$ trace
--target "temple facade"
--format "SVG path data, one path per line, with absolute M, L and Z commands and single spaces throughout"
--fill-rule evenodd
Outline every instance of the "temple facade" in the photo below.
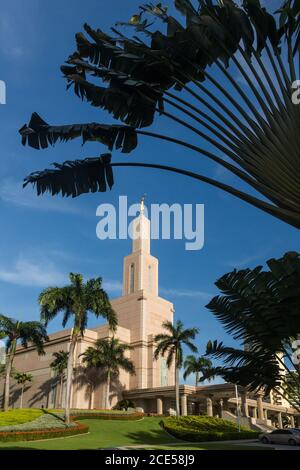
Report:
M 122 296 L 111 301 L 112 305 L 118 316 L 118 327 L 115 336 L 133 348 L 127 354 L 135 365 L 136 375 L 130 375 L 121 370 L 119 376 L 112 381 L 109 402 L 111 407 L 124 398 L 132 400 L 137 408 L 147 413 L 168 414 L 175 408 L 174 367 L 168 369 L 165 358 L 154 359 L 155 344 L 154 337 L 164 331 L 162 325 L 166 321 L 173 322 L 174 310 L 173 304 L 159 295 L 158 260 L 150 254 L 150 222 L 144 213 L 142 204 L 140 214 L 133 222 L 133 240 L 131 253 L 123 259 L 123 291 Z M 238 400 L 236 396 L 236 389 L 234 385 L 226 384 L 193 386 L 180 385 L 181 414 L 185 415 L 190 414 L 204 414 L 221 417 L 234 421 L 240 420 L 241 424 L 264 430 L 283 426 L 287 423 L 293 427 L 300 424 L 299 413 L 274 391 L 267 398 L 260 394 L 248 394 L 246 390 L 238 387 Z M 25 349 L 18 346 L 14 363 L 15 370 L 31 373 L 33 381 L 25 390 L 23 402 L 25 407 L 39 407 L 52 408 L 63 407 L 65 403 L 65 383 L 61 386 L 60 380 L 50 368 L 54 352 L 68 351 L 72 330 L 66 329 L 50 335 L 50 340 L 45 345 L 45 355 L 39 356 L 32 346 Z M 108 338 L 111 334 L 107 325 L 86 329 L 84 336 L 78 342 L 75 357 L 71 400 L 73 409 L 103 409 L 105 402 L 104 390 L 105 386 L 100 371 L 88 371 L 82 364 L 82 353 L 99 339 Z M 20 386 L 13 383 L 11 389 L 10 406 L 15 407 L 19 406 Z

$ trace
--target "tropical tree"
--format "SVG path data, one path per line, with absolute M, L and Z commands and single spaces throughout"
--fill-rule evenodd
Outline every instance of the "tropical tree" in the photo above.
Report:
M 70 342 L 67 369 L 66 392 L 65 417 L 66 424 L 70 422 L 70 402 L 76 346 L 80 337 L 83 337 L 88 321 L 88 316 L 91 311 L 97 318 L 101 316 L 107 320 L 111 329 L 115 331 L 117 323 L 117 317 L 110 303 L 107 293 L 102 289 L 102 278 L 91 279 L 84 283 L 83 275 L 70 273 L 69 277 L 70 281 L 69 285 L 62 287 L 50 287 L 46 289 L 40 294 L 39 299 L 41 319 L 46 325 L 52 320 L 61 312 L 63 313 L 62 327 L 65 327 L 69 320 L 73 319 L 73 325 Z
M 66 351 L 61 350 L 63 351 L 54 352 L 53 355 L 54 359 L 50 364 L 50 368 L 56 373 L 60 380 L 60 394 L 59 407 L 62 407 L 63 399 L 64 388 L 65 372 L 67 368 L 68 362 L 69 353 Z
M 185 360 L 183 366 L 185 370 L 183 377 L 185 381 L 188 376 L 195 374 L 195 386 L 197 387 L 199 383 L 203 382 L 208 379 L 209 380 L 211 379 L 210 372 L 212 368 L 212 361 L 205 357 L 200 357 L 202 356 L 197 357 L 193 355 L 188 355 Z
M 6 339 L 6 353 L 5 374 L 4 397 L 4 401 L 3 405 L 4 411 L 7 411 L 9 406 L 10 386 L 10 380 L 12 373 L 13 363 L 18 343 L 20 343 L 23 348 L 27 348 L 29 345 L 33 345 L 36 349 L 39 355 L 44 354 L 44 342 L 48 340 L 47 332 L 45 327 L 42 323 L 35 321 L 23 322 L 0 314 L 0 330 Z
M 154 354 L 154 359 L 157 360 L 160 356 L 164 357 L 166 355 L 167 357 L 166 362 L 169 369 L 174 362 L 175 370 L 175 384 L 176 406 L 176 415 L 180 416 L 179 389 L 179 371 L 183 364 L 183 346 L 189 348 L 192 352 L 197 353 L 197 347 L 193 344 L 192 340 L 194 340 L 198 332 L 198 328 L 191 328 L 185 329 L 183 323 L 179 320 L 174 324 L 168 320 L 161 325 L 167 331 L 155 336 L 154 340 L 157 344 Z
M 120 370 L 121 369 L 130 374 L 135 374 L 135 368 L 133 363 L 130 359 L 126 357 L 125 353 L 133 349 L 132 346 L 122 343 L 115 337 L 112 337 L 107 339 L 101 339 L 96 342 L 94 347 L 90 347 L 82 354 L 83 358 L 83 363 L 89 368 L 98 368 L 103 371 L 105 378 L 104 409 L 110 409 L 109 397 L 111 384 L 112 379 L 118 377 Z
M 251 269 L 236 270 L 221 277 L 216 284 L 222 295 L 214 297 L 206 306 L 223 325 L 226 331 L 232 335 L 234 339 L 242 343 L 243 348 L 227 347 L 221 342 L 211 340 L 207 346 L 207 354 L 212 357 L 224 360 L 223 366 L 213 368 L 211 372 L 221 376 L 227 381 L 246 387 L 250 391 L 256 392 L 262 389 L 267 395 L 272 389 L 282 396 L 293 406 L 300 411 L 300 369 L 299 365 L 300 325 L 300 257 L 298 253 L 289 252 L 279 259 L 270 259 L 267 263 L 269 270 L 264 271 L 261 266 Z
M 34 112 L 29 122 L 20 129 L 23 144 L 36 149 L 43 149 L 60 141 L 65 142 L 80 137 L 84 143 L 88 141 L 101 143 L 111 151 L 118 149 L 127 154 L 137 147 L 139 138 L 144 137 L 170 143 L 192 151 L 198 158 L 202 168 L 203 159 L 208 159 L 230 173 L 244 184 L 248 191 L 207 176 L 201 172 L 190 171 L 187 167 L 165 165 L 162 161 L 141 162 L 131 161 L 111 162 L 111 154 L 54 164 L 53 169 L 36 172 L 28 176 L 24 182 L 25 186 L 30 183 L 36 186 L 39 195 L 45 192 L 75 197 L 84 193 L 103 191 L 114 184 L 113 167 L 140 167 L 157 169 L 187 176 L 220 189 L 300 229 L 300 170 L 299 159 L 300 135 L 298 131 L 299 112 L 297 83 L 297 65 L 299 57 L 299 42 L 300 20 L 298 0 L 286 0 L 277 12 L 269 13 L 272 2 L 262 7 L 259 0 L 244 0 L 240 6 L 232 0 L 173 0 L 177 14 L 168 14 L 168 8 L 161 3 L 140 5 L 140 11 L 128 21 L 116 23 L 111 35 L 84 25 L 84 32 L 76 34 L 76 50 L 61 68 L 67 83 L 67 88 L 72 88 L 77 96 L 91 105 L 108 111 L 120 124 L 87 123 L 58 126 L 50 125 Z M 152 125 L 157 116 L 174 124 L 174 136 L 146 128 Z M 121 31 L 123 27 L 132 32 Z M 185 137 L 189 131 L 191 139 Z M 104 86 L 97 84 L 100 79 Z
M 23 408 L 23 400 L 24 390 L 27 383 L 31 383 L 33 381 L 33 377 L 32 375 L 27 373 L 26 373 L 19 372 L 15 373 L 13 377 L 18 384 L 21 385 L 20 405 L 20 408 Z

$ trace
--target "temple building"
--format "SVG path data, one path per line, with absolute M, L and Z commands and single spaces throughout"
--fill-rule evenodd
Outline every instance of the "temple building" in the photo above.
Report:
M 112 305 L 118 316 L 118 327 L 115 335 L 120 341 L 133 346 L 128 355 L 135 365 L 136 375 L 130 375 L 121 370 L 119 376 L 112 383 L 109 401 L 111 408 L 123 398 L 132 400 L 137 408 L 147 413 L 168 414 L 175 406 L 174 367 L 168 368 L 164 357 L 154 361 L 155 335 L 163 332 L 162 324 L 166 321 L 173 322 L 174 308 L 171 302 L 159 296 L 159 260 L 151 255 L 150 246 L 150 222 L 144 213 L 144 207 L 142 202 L 140 214 L 133 222 L 133 240 L 131 253 L 123 259 L 123 292 L 121 297 L 111 300 Z M 266 399 L 261 395 L 247 394 L 246 390 L 239 388 L 239 398 L 237 402 L 235 385 L 226 384 L 193 386 L 187 385 L 180 385 L 181 407 L 181 414 L 203 414 L 222 417 L 234 421 L 239 418 L 242 424 L 265 430 L 275 426 L 282 427 L 286 418 L 291 426 L 300 425 L 299 413 L 287 404 L 279 401 L 275 393 Z M 15 370 L 31 373 L 34 381 L 25 389 L 23 402 L 25 407 L 37 407 L 54 408 L 65 405 L 65 384 L 60 391 L 60 380 L 50 368 L 54 352 L 68 351 L 72 330 L 66 329 L 49 335 L 50 339 L 45 345 L 45 355 L 39 356 L 32 346 L 24 350 L 20 345 L 17 349 L 14 365 Z M 100 409 L 104 407 L 105 399 L 104 395 L 105 385 L 99 372 L 88 372 L 82 363 L 82 353 L 99 339 L 108 338 L 111 334 L 107 324 L 98 327 L 86 329 L 84 336 L 79 340 L 75 356 L 71 401 L 74 409 Z M 20 386 L 13 383 L 11 389 L 10 406 L 15 407 L 19 406 Z M 0 381 L 1 390 L 4 384 Z

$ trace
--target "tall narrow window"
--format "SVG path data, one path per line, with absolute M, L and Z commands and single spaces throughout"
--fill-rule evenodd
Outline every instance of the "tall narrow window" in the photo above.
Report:
M 167 363 L 166 359 L 162 357 L 161 360 L 161 386 L 168 386 L 168 370 Z
M 134 283 L 135 271 L 135 267 L 133 263 L 130 266 L 130 280 L 129 293 L 133 293 L 134 291 Z
M 152 288 L 152 266 L 149 265 L 148 268 L 148 291 L 151 292 Z

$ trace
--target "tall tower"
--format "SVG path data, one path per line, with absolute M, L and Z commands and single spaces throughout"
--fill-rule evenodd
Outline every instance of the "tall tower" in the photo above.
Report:
M 130 342 L 134 349 L 129 353 L 135 365 L 136 374 L 130 378 L 130 389 L 148 388 L 169 385 L 173 385 L 173 371 L 166 369 L 165 359 L 153 360 L 155 347 L 153 339 L 155 335 L 163 332 L 162 322 L 173 321 L 174 308 L 172 303 L 158 296 L 158 260 L 150 254 L 150 222 L 144 212 L 144 203 L 142 199 L 140 213 L 132 223 L 133 233 L 132 250 L 130 254 L 124 258 L 123 271 L 123 293 L 122 297 L 112 300 L 113 307 L 117 313 L 119 326 L 130 330 Z
M 139 216 L 132 222 L 133 232 L 132 253 L 124 258 L 123 285 L 123 295 L 133 294 L 139 291 L 143 291 L 158 297 L 158 260 L 150 254 L 150 222 L 144 213 L 144 204 L 142 199 L 140 212 Z

